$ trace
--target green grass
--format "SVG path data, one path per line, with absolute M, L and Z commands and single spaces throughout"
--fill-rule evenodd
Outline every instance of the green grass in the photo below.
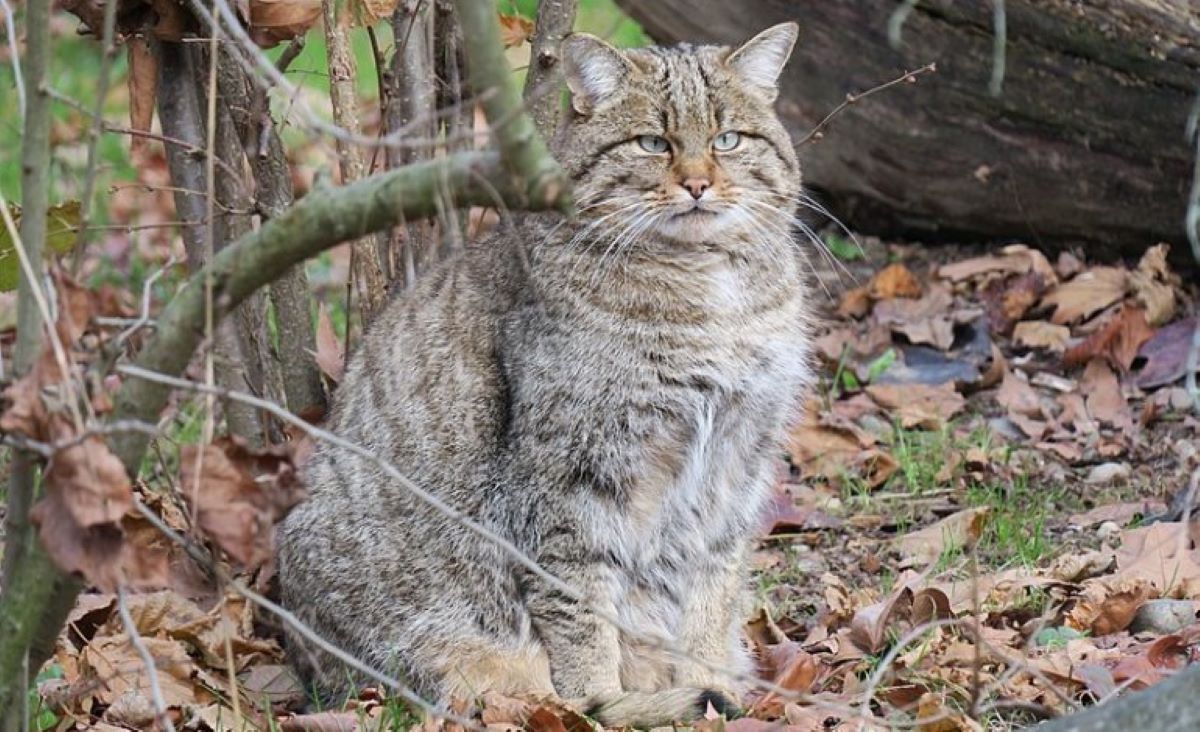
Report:
M 823 238 L 825 244 L 831 253 L 840 260 L 848 262 L 860 260 L 865 258 L 865 254 L 861 247 L 853 240 L 845 236 L 835 233 L 828 233 Z

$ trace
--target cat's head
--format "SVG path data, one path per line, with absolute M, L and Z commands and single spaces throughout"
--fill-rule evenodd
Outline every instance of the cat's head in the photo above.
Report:
M 568 117 L 559 133 L 555 150 L 574 180 L 581 218 L 601 238 L 616 236 L 634 239 L 648 235 L 684 242 L 712 242 L 786 236 L 800 186 L 800 171 L 790 138 L 774 112 L 778 79 L 797 39 L 797 24 L 786 23 L 767 29 L 739 47 L 683 46 L 619 50 L 586 33 L 569 35 L 562 44 L 563 70 L 572 99 Z

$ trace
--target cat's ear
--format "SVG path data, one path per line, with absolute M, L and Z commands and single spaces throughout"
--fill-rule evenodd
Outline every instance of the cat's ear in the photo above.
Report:
M 774 101 L 778 93 L 778 79 L 793 50 L 798 34 L 798 25 L 794 22 L 786 22 L 764 30 L 735 50 L 726 59 L 725 64 L 747 81 L 770 101 Z
M 633 65 L 615 48 L 597 37 L 584 33 L 573 33 L 564 38 L 561 45 L 564 75 L 571 94 L 573 108 L 581 114 L 588 114 L 615 97 L 627 76 L 634 71 Z

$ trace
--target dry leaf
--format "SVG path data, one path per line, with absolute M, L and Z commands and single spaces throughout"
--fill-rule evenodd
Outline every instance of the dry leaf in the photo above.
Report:
M 203 447 L 198 485 L 196 471 L 198 452 L 196 446 L 186 445 L 181 450 L 181 491 L 184 499 L 197 510 L 199 527 L 222 549 L 244 566 L 254 567 L 270 559 L 273 553 L 273 525 L 304 497 L 290 457 L 285 448 L 254 452 L 231 438 L 223 438 Z
M 1162 243 L 1147 250 L 1139 262 L 1137 269 L 1130 274 L 1130 286 L 1135 298 L 1144 307 L 1149 325 L 1159 327 L 1169 322 L 1176 312 L 1177 304 L 1172 280 L 1178 280 L 1172 275 L 1167 259 L 1170 248 L 1168 244 Z
M 1154 590 L 1148 579 L 1127 576 L 1119 577 L 1108 577 L 1087 581 L 1074 606 L 1067 614 L 1064 621 L 1065 625 L 1079 631 L 1090 633 L 1094 636 L 1102 636 L 1121 631 L 1127 627 L 1142 604 L 1154 595 Z
M 861 286 L 849 290 L 843 294 L 836 311 L 837 316 L 844 319 L 858 319 L 863 317 L 871 311 L 871 299 L 867 286 Z
M 501 39 L 505 48 L 510 48 L 521 45 L 530 39 L 534 30 L 534 22 L 518 15 L 511 15 L 500 13 L 499 18 Z
M 953 299 L 948 289 L 944 285 L 930 287 L 928 292 L 918 300 L 900 298 L 877 302 L 872 315 L 875 321 L 906 337 L 913 344 L 930 344 L 942 350 L 948 350 L 954 343 L 953 321 L 949 315 Z
M 870 298 L 877 300 L 889 300 L 895 298 L 906 298 L 913 299 L 920 298 L 923 292 L 921 284 L 914 274 L 905 266 L 900 263 L 893 263 L 876 273 L 872 278 L 867 286 Z
M 1044 414 L 1040 396 L 1037 391 L 1014 371 L 1007 371 L 1004 376 L 996 395 L 996 401 L 1008 410 L 1009 416 L 1018 415 L 1034 418 L 1040 418 Z
M 1095 267 L 1052 289 L 1042 299 L 1043 305 L 1054 309 L 1051 315 L 1051 322 L 1061 325 L 1076 323 L 1121 300 L 1125 295 L 1128 283 L 1128 272 L 1124 269 L 1116 267 Z
M 1106 324 L 1082 342 L 1068 349 L 1063 356 L 1064 365 L 1070 368 L 1082 365 L 1095 358 L 1103 358 L 1123 374 L 1128 372 L 1142 345 L 1153 336 L 1153 330 L 1148 326 L 1145 312 L 1140 308 L 1126 306 L 1108 320 Z
M 993 280 L 980 294 L 984 304 L 991 330 L 994 334 L 1006 334 L 1012 331 L 1014 323 L 1024 316 L 1027 311 L 1036 303 L 1046 289 L 1042 275 L 1036 272 L 1026 273 L 1002 280 Z
M 925 565 L 936 561 L 943 553 L 970 547 L 981 537 L 991 509 L 986 506 L 964 510 L 954 513 L 927 527 L 898 537 L 892 541 L 893 546 L 908 559 L 907 565 Z
M 102 703 L 111 704 L 119 698 L 132 694 L 142 697 L 148 702 L 151 698 L 151 682 L 142 660 L 126 635 L 122 634 L 97 637 L 80 652 L 79 663 L 82 676 L 94 684 L 93 696 Z M 178 641 L 144 636 L 142 641 L 155 661 L 159 686 L 164 700 L 168 706 L 190 705 L 200 701 L 191 677 L 194 666 L 183 644 Z
M 344 376 L 345 364 L 345 357 L 342 339 L 338 338 L 334 329 L 326 306 L 321 304 L 318 311 L 318 322 L 316 332 L 316 349 L 314 356 L 319 369 L 334 383 L 340 383 Z
M 144 37 L 134 37 L 127 42 L 127 52 L 129 69 L 127 79 L 129 97 L 131 129 L 143 132 L 150 132 L 157 92 L 158 72 L 157 57 L 150 47 L 150 40 Z M 137 156 L 146 145 L 146 138 L 138 135 L 134 135 L 130 137 L 131 155 Z
M 1138 355 L 1148 361 L 1137 376 L 1136 383 L 1141 388 L 1148 389 L 1176 382 L 1185 376 L 1187 359 L 1194 332 L 1200 323 L 1197 317 L 1191 317 L 1171 324 L 1162 328 L 1142 346 Z
M 1095 420 L 1118 426 L 1131 424 L 1132 416 L 1115 373 L 1102 360 L 1093 360 L 1088 363 L 1080 382 L 1081 391 L 1085 394 L 1088 414 Z
M 1178 522 L 1160 522 L 1145 527 L 1125 530 L 1122 535 L 1122 543 L 1117 552 L 1118 571 L 1116 577 L 1146 580 L 1154 587 L 1158 596 L 1182 599 L 1200 599 L 1200 552 L 1194 549 L 1185 525 Z
M 938 269 L 938 276 L 956 282 L 974 278 L 985 274 L 1000 273 L 1020 274 L 1032 271 L 1040 274 L 1047 284 L 1057 283 L 1057 276 L 1054 269 L 1042 254 L 1023 245 L 1017 244 L 1003 248 L 1001 255 L 991 255 L 964 260 L 943 266 Z
M 322 8 L 320 0 L 249 0 L 249 32 L 251 37 L 260 47 L 269 48 L 302 34 L 312 27 L 320 16 Z
M 1038 321 L 1026 321 L 1017 323 L 1012 334 L 1014 343 L 1019 346 L 1031 349 L 1043 349 L 1053 352 L 1062 352 L 1065 348 L 1070 335 L 1070 328 L 1040 320 Z
M 965 398 L 955 390 L 953 381 L 934 386 L 915 384 L 894 385 L 890 384 L 871 384 L 866 389 L 867 394 L 882 407 L 893 411 L 905 428 L 919 427 L 930 430 L 940 430 L 948 421 L 965 407 Z
M 363 13 L 362 21 L 368 25 L 372 24 L 376 21 L 391 17 L 395 11 L 398 4 L 398 0 L 359 0 L 359 4 Z

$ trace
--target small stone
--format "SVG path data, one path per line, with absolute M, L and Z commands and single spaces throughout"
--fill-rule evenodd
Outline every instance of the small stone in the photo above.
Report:
M 1090 484 L 1106 484 L 1123 483 L 1129 480 L 1132 474 L 1132 469 L 1127 463 L 1110 462 L 1101 464 L 1092 468 L 1085 481 Z
M 1118 534 L 1121 530 L 1121 526 L 1112 520 L 1102 522 L 1098 527 L 1096 531 L 1098 537 L 1102 540 L 1106 540 Z
M 1165 635 L 1175 633 L 1195 623 L 1197 619 L 1197 602 L 1190 600 L 1159 599 L 1146 602 L 1137 612 L 1130 626 L 1131 632 L 1138 633 L 1144 632 Z

